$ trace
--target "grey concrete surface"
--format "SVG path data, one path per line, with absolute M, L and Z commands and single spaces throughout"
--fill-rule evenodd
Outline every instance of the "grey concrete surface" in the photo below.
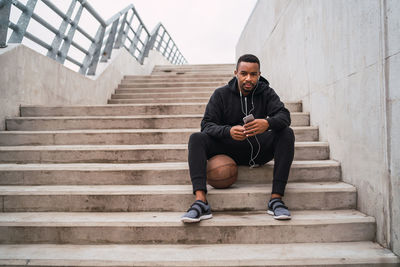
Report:
M 0 185 L 108 185 L 168 185 L 191 184 L 187 162 L 164 162 L 162 163 L 111 164 L 102 164 L 98 163 L 90 164 L 22 164 L 0 164 Z M 292 165 L 289 177 L 289 182 L 330 182 L 339 181 L 341 177 L 340 164 L 335 161 L 328 160 L 318 161 L 315 160 L 311 161 L 294 161 Z M 272 183 L 273 171 L 273 161 L 258 168 L 250 168 L 247 166 L 239 166 L 237 183 L 259 184 L 266 183 Z
M 342 163 L 344 180 L 359 187 L 358 207 L 364 212 L 377 218 L 377 240 L 385 246 L 391 248 L 400 256 L 400 204 L 400 188 L 399 184 L 400 170 L 400 129 L 399 122 L 400 55 L 400 2 L 391 0 L 348 1 L 288 0 L 258 1 L 236 46 L 236 56 L 246 53 L 253 53 L 261 58 L 261 70 L 282 98 L 293 101 L 302 100 L 304 104 L 304 110 L 312 112 L 311 125 L 319 125 L 321 140 L 329 141 L 332 147 L 331 156 Z
M 21 108 L 23 115 L 34 116 L 20 118 L 34 121 L 31 126 L 40 131 L 17 131 L 3 134 L 5 145 L 0 146 L 0 154 L 4 162 L 0 166 L 0 236 L 3 243 L 59 243 L 94 244 L 125 243 L 146 244 L 163 243 L 173 246 L 179 244 L 190 244 L 194 247 L 206 243 L 212 245 L 232 243 L 263 243 L 312 242 L 371 241 L 375 239 L 376 225 L 374 218 L 354 210 L 357 204 L 357 189 L 352 185 L 341 182 L 341 163 L 329 159 L 329 146 L 327 142 L 296 142 L 296 160 L 293 164 L 284 200 L 294 214 L 292 221 L 279 222 L 266 215 L 266 205 L 270 196 L 273 168 L 273 161 L 260 168 L 252 169 L 243 166 L 239 167 L 239 181 L 229 189 L 217 190 L 210 187 L 208 198 L 216 218 L 196 225 L 186 226 L 179 222 L 179 218 L 193 201 L 192 188 L 189 181 L 186 144 L 178 140 L 193 131 L 187 123 L 176 123 L 174 129 L 160 129 L 163 120 L 190 118 L 197 120 L 196 129 L 205 107 L 204 103 L 180 103 L 160 104 L 155 103 L 142 104 L 87 106 L 27 106 Z M 303 112 L 301 102 L 292 102 L 285 103 L 292 113 L 294 126 L 298 139 L 307 138 L 318 139 L 318 127 L 309 127 L 310 113 Z M 102 124 L 103 129 L 77 130 L 54 130 L 58 127 L 72 127 L 75 122 L 83 128 L 92 128 L 97 125 L 85 123 L 85 119 L 95 119 Z M 358 255 L 356 248 L 352 248 L 348 261 L 341 259 L 338 266 L 355 263 Z M 380 255 L 387 251 L 377 247 L 378 253 L 371 256 L 369 263 L 384 260 Z M 47 120 L 54 121 L 48 132 L 42 130 L 40 123 Z M 189 70 L 200 78 L 210 75 L 203 66 L 202 72 Z M 170 73 L 161 77 L 188 77 L 184 74 Z M 141 138 L 133 144 L 118 145 L 114 143 L 127 142 L 135 138 Z M 46 139 L 52 144 L 68 143 L 63 145 L 39 146 Z M 135 260 L 132 265 L 144 265 L 140 260 Z M 114 119 L 121 120 L 116 124 L 106 124 Z M 136 125 L 128 121 L 136 117 Z M 163 253 L 154 252 L 156 258 Z M 90 262 L 90 257 L 86 257 L 85 263 Z M 138 89 L 147 91 L 150 87 Z M 210 260 L 203 265 L 211 265 Z M 220 257 L 220 262 L 227 263 Z

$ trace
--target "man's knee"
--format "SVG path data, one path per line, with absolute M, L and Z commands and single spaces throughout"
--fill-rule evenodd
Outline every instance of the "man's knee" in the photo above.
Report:
M 191 135 L 189 139 L 189 146 L 194 145 L 200 144 L 204 144 L 204 142 L 206 142 L 209 137 L 208 135 L 202 132 L 196 132 L 192 134 Z
M 290 127 L 286 127 L 279 131 L 278 134 L 279 138 L 291 143 L 294 143 L 295 141 L 295 136 L 293 131 Z

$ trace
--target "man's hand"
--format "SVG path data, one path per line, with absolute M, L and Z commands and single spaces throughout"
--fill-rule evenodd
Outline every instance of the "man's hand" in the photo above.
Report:
M 246 139 L 247 138 L 244 132 L 245 130 L 246 129 L 242 126 L 238 125 L 231 127 L 230 132 L 230 134 L 233 139 L 238 141 L 242 141 Z
M 244 134 L 246 137 L 250 137 L 256 135 L 256 134 L 260 134 L 264 132 L 269 128 L 269 124 L 267 120 L 263 119 L 256 119 L 244 125 L 244 130 L 245 128 Z

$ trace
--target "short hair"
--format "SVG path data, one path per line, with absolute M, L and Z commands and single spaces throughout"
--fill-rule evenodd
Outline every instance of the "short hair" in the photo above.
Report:
M 238 65 L 239 67 L 240 62 L 244 62 L 257 63 L 259 67 L 259 71 L 260 69 L 260 62 L 258 58 L 254 55 L 250 54 L 245 54 L 241 56 L 240 56 L 237 62 L 236 66 L 236 70 L 238 70 Z

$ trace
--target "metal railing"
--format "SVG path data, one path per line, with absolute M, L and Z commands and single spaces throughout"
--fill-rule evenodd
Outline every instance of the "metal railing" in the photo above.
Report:
M 17 0 L 0 0 L 0 48 L 6 47 L 8 43 L 21 43 L 24 37 L 25 37 L 47 50 L 47 55 L 63 65 L 66 60 L 79 67 L 79 73 L 86 75 L 95 75 L 98 62 L 106 62 L 111 56 L 113 49 L 126 48 L 133 57 L 142 65 L 150 50 L 154 49 L 158 51 L 173 64 L 186 64 L 186 60 L 163 25 L 160 22 L 150 34 L 146 28 L 133 5 L 129 5 L 106 21 L 102 18 L 86 0 L 72 0 L 66 13 L 63 12 L 49 0 L 39 0 L 43 3 L 62 19 L 61 24 L 56 28 L 43 18 L 34 12 L 38 0 L 29 0 L 24 4 Z M 54 34 L 54 38 L 51 44 L 44 41 L 37 36 L 27 31 L 28 25 L 31 19 L 33 19 Z M 96 34 L 92 36 L 80 26 L 81 16 L 85 9 L 99 24 Z M 10 21 L 10 13 L 12 6 L 19 9 L 22 12 L 16 24 Z M 77 50 L 84 54 L 83 60 L 77 60 L 70 52 L 71 45 Z M 85 46 L 80 44 L 76 37 L 76 32 L 79 32 L 81 37 L 89 41 L 90 45 Z M 6 43 L 8 27 L 12 30 L 11 36 Z

